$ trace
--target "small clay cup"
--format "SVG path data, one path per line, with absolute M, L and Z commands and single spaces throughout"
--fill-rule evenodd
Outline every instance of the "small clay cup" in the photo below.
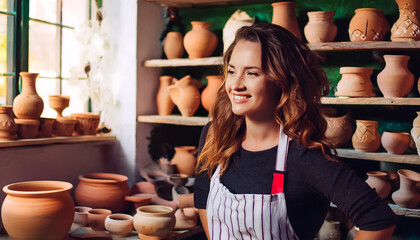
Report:
M 86 226 L 88 223 L 88 211 L 92 209 L 91 207 L 81 206 L 76 206 L 75 209 L 75 214 L 73 223 L 82 226 Z
M 105 229 L 111 233 L 115 238 L 123 238 L 129 236 L 130 234 L 133 230 L 133 218 L 131 215 L 125 214 L 111 214 L 106 217 L 105 222 Z
M 108 209 L 102 209 L 98 208 L 96 209 L 92 209 L 88 211 L 88 223 L 91 228 L 96 231 L 100 231 L 105 230 L 105 220 L 108 215 L 112 214 L 112 211 Z
M 24 139 L 32 139 L 37 137 L 38 135 L 39 128 L 40 122 L 39 120 L 29 119 L 15 119 L 15 122 L 17 126 L 18 130 L 18 134 L 19 138 Z
M 56 121 L 53 125 L 53 136 L 72 136 L 72 134 L 77 122 L 77 120 L 63 117 L 57 117 Z
M 77 120 L 77 123 L 73 135 L 96 135 L 100 119 L 100 115 L 99 114 L 89 113 L 75 113 L 70 115 L 70 118 Z
M 52 136 L 53 126 L 55 122 L 55 119 L 47 118 L 40 118 L 40 123 L 38 135 L 39 138 L 51 137 Z
M 63 110 L 69 106 L 70 98 L 69 96 L 55 95 L 49 95 L 48 98 L 50 108 L 54 109 L 57 113 L 57 117 L 62 117 L 62 114 Z

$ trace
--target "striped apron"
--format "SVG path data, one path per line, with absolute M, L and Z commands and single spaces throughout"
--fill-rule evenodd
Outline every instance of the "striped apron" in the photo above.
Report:
M 284 134 L 281 126 L 276 162 L 276 170 L 273 174 L 273 181 L 271 194 L 233 194 L 221 183 L 219 175 L 220 169 L 219 165 L 211 179 L 209 193 L 206 206 L 209 234 L 212 240 L 219 239 L 259 239 L 263 240 L 268 239 L 298 239 L 291 225 L 288 217 L 285 196 L 283 191 L 284 177 L 289 141 L 288 136 Z

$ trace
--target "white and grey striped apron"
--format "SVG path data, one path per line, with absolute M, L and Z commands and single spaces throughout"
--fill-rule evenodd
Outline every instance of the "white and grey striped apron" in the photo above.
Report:
M 209 234 L 212 240 L 221 239 L 259 239 L 263 240 L 268 239 L 298 239 L 291 225 L 288 217 L 285 196 L 283 191 L 284 175 L 288 150 L 289 140 L 288 136 L 284 134 L 281 126 L 280 131 L 279 144 L 277 149 L 276 170 L 273 174 L 272 194 L 233 194 L 221 183 L 219 175 L 220 169 L 219 165 L 211 179 L 209 193 L 206 206 Z

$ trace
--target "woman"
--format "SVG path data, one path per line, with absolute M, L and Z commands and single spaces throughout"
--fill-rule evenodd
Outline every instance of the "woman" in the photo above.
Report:
M 242 28 L 236 33 L 236 38 L 225 54 L 224 59 L 224 78 L 223 87 L 219 89 L 218 98 L 212 114 L 214 120 L 203 128 L 200 141 L 197 174 L 195 182 L 195 203 L 208 238 L 215 239 L 313 239 L 322 224 L 331 201 L 347 214 L 360 229 L 355 239 L 389 239 L 394 229 L 395 217 L 391 210 L 363 180 L 358 177 L 347 167 L 338 161 L 332 153 L 333 149 L 325 137 L 326 123 L 320 112 L 320 97 L 328 92 L 328 82 L 325 74 L 317 63 L 308 47 L 283 28 L 272 24 L 256 24 L 252 26 Z

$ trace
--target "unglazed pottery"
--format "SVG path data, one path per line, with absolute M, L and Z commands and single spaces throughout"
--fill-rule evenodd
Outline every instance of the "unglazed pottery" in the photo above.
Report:
M 349 25 L 349 29 L 350 41 L 354 42 L 373 41 L 380 41 L 384 40 L 386 34 L 390 28 L 389 24 L 384 15 L 384 11 L 379 9 L 371 8 L 360 8 L 355 10 L 355 14 L 351 20 Z
M 215 104 L 217 97 L 217 93 L 223 81 L 223 80 L 222 76 L 216 75 L 210 75 L 205 78 L 209 81 L 206 87 L 202 92 L 201 95 L 201 102 L 203 107 L 211 114 L 212 110 L 212 106 Z
M 190 117 L 194 115 L 198 108 L 200 104 L 200 93 L 197 87 L 193 84 L 193 80 L 191 76 L 187 75 L 167 88 L 169 91 L 170 97 L 177 107 L 181 113 L 182 117 Z
M 37 138 L 39 130 L 40 121 L 39 120 L 29 119 L 15 119 L 15 122 L 17 126 L 17 130 L 19 138 L 24 139 L 28 139 Z
M 341 240 L 340 222 L 336 221 L 324 220 L 324 222 L 320 229 L 318 234 L 320 240 Z
M 131 190 L 131 196 L 143 196 L 150 197 L 152 198 L 150 203 L 153 204 L 158 205 L 162 205 L 170 207 L 174 209 L 175 209 L 179 206 L 177 206 L 177 202 L 173 201 L 169 201 L 162 198 L 158 196 L 154 185 L 151 183 L 144 181 L 143 182 L 139 182 L 133 185 L 132 189 Z M 143 194 L 148 194 L 146 195 Z
M 390 171 L 382 171 L 385 172 L 388 174 L 388 180 L 390 183 L 392 188 L 391 192 L 393 192 L 399 188 L 400 183 L 399 176 L 396 172 Z
M 420 182 L 420 174 L 411 170 L 407 169 L 401 169 L 397 171 L 400 178 L 400 188 L 392 194 L 392 199 L 398 206 L 406 208 L 418 208 L 420 201 L 420 195 L 415 184 Z
M 240 9 L 237 9 L 228 20 L 225 25 L 223 29 L 223 51 L 226 52 L 226 51 L 233 41 L 235 37 L 236 31 L 242 27 L 246 26 L 250 26 L 254 23 L 254 19 L 249 16 L 245 11 L 241 11 Z
M 420 2 L 417 0 L 396 0 L 399 10 L 399 18 L 393 25 L 391 29 L 391 41 L 420 41 Z
M 196 149 L 196 147 L 192 146 L 181 146 L 173 148 L 175 149 L 175 153 L 170 163 L 176 165 L 179 172 L 179 173 L 184 174 L 188 176 L 192 176 L 194 175 L 194 171 L 196 164 L 196 160 L 197 160 L 195 155 Z
M 40 122 L 38 136 L 40 138 L 50 137 L 52 136 L 53 126 L 55 122 L 55 119 L 47 118 L 40 118 Z
M 417 117 L 413 120 L 413 127 L 411 130 L 411 135 L 415 144 L 417 151 L 417 152 L 420 157 L 420 111 L 419 111 L 415 113 L 417 113 Z
M 177 209 L 175 212 L 176 224 L 175 222 L 174 230 L 179 230 L 190 229 L 196 226 L 197 224 L 198 210 L 193 207 L 188 207 L 190 208 Z
M 152 198 L 152 194 L 148 193 L 145 193 L 141 194 L 136 194 L 128 196 L 125 196 L 125 200 L 131 203 L 129 207 L 130 207 L 130 212 L 132 212 L 135 214 L 137 208 L 142 206 L 149 205 L 151 202 Z
M 182 34 L 179 32 L 168 32 L 165 38 L 163 48 L 165 54 L 168 59 L 173 59 L 182 57 L 184 53 L 183 38 Z
M 81 206 L 76 206 L 75 209 L 75 213 L 73 223 L 78 225 L 81 226 L 86 226 L 88 223 L 88 211 L 92 209 L 91 207 Z
M 352 143 L 355 150 L 365 152 L 376 152 L 377 150 L 380 146 L 381 137 L 378 131 L 378 123 L 377 121 L 361 120 L 356 120 L 356 130 L 352 137 Z
M 38 76 L 38 73 L 21 72 L 19 75 L 22 77 L 22 90 L 20 94 L 16 96 L 13 102 L 13 111 L 17 118 L 22 119 L 39 119 L 44 107 L 44 104 L 42 99 L 38 94 L 36 90 L 36 80 Z
M 170 207 L 158 205 L 151 205 L 149 206 L 144 206 L 137 209 L 137 212 L 133 219 L 134 227 L 137 232 L 140 239 L 162 239 L 166 238 L 175 226 L 175 222 L 174 209 Z
M 168 87 L 173 84 L 176 80 L 174 77 L 168 76 L 160 76 L 159 79 L 160 83 L 158 91 L 156 97 L 156 102 L 158 115 L 162 115 L 162 116 L 171 114 L 174 107 L 175 106 L 170 97 Z
M 207 22 L 197 21 L 191 21 L 192 30 L 186 33 L 184 37 L 184 42 L 183 40 L 185 50 L 188 54 L 189 58 L 193 59 L 196 58 L 202 58 L 211 56 L 216 48 L 218 40 L 215 34 L 209 30 L 211 23 Z
M 352 124 L 351 120 L 350 111 L 348 111 L 345 115 L 337 117 L 331 117 L 327 115 L 325 115 L 325 119 L 327 120 L 327 129 L 325 135 L 330 142 L 337 148 L 342 146 L 348 142 L 349 142 L 353 134 Z
M 388 153 L 395 154 L 404 154 L 407 149 L 409 146 L 411 137 L 409 133 L 403 132 L 388 131 L 384 131 L 382 134 L 381 139 L 381 143 L 382 145 Z
M 378 74 L 377 79 L 378 87 L 385 97 L 405 97 L 409 94 L 412 89 L 414 85 L 414 76 L 409 70 L 407 66 L 410 56 L 402 55 L 384 55 L 384 57 L 386 64 L 385 68 Z
M 301 34 L 299 26 L 297 20 L 295 10 L 296 6 L 296 2 L 288 1 L 284 2 L 278 2 L 272 3 L 273 10 L 272 23 L 280 26 L 288 30 L 289 31 L 299 39 L 301 39 Z
M 71 227 L 74 218 L 75 208 L 73 201 L 69 193 L 72 188 L 72 184 L 66 182 L 56 181 L 30 181 L 11 184 L 4 187 L 3 190 L 7 195 L 2 205 L 1 216 L 4 227 L 11 239 L 18 240 L 51 240 L 64 239 L 67 235 Z
M 62 113 L 64 109 L 65 109 L 69 106 L 70 98 L 69 96 L 57 95 L 49 95 L 48 98 L 50 108 L 54 109 L 57 113 L 57 117 L 62 117 Z
M 111 214 L 112 214 L 111 210 L 107 209 L 100 208 L 96 208 L 94 209 L 88 210 L 88 223 L 92 230 L 99 231 L 105 230 L 105 219 Z
M 337 34 L 337 26 L 333 22 L 333 18 L 336 12 L 330 11 L 315 11 L 307 13 L 309 20 L 307 24 L 304 28 L 304 33 L 308 43 L 313 43 L 332 42 Z
M 77 123 L 77 120 L 69 118 L 63 117 L 57 117 L 56 120 L 53 125 L 53 131 L 52 135 L 55 136 L 72 136 L 73 130 L 74 130 Z
M 366 182 L 373 190 L 374 188 L 376 192 L 381 199 L 384 199 L 388 197 L 388 196 L 391 192 L 391 185 L 389 181 L 388 183 L 388 173 L 381 171 L 369 171 L 371 172 L 367 172 L 368 178 Z
M 14 120 L 12 110 L 12 106 L 0 106 L 0 141 L 7 141 L 14 140 L 18 139 L 17 130 L 17 126 Z
M 125 214 L 111 214 L 106 217 L 105 222 L 105 229 L 111 233 L 115 238 L 123 238 L 129 236 L 130 234 L 133 230 L 133 218 L 131 215 Z
M 334 95 L 336 96 L 359 97 L 371 97 L 376 96 L 372 89 L 372 83 L 370 79 L 370 75 L 374 72 L 372 68 L 358 67 L 340 67 L 340 74 L 342 74 L 342 78 L 340 80 L 337 85 L 337 90 Z
M 98 126 L 100 121 L 100 116 L 99 114 L 89 113 L 74 113 L 70 115 L 70 118 L 77 120 L 77 123 L 75 127 L 75 132 L 74 130 L 73 135 L 96 135 Z
M 108 173 L 92 173 L 88 174 L 79 176 L 79 183 L 76 188 L 75 193 L 75 199 L 78 205 L 88 206 L 94 208 L 105 208 L 110 210 L 115 213 L 124 212 L 127 206 L 127 203 L 124 199 L 125 196 L 129 195 L 130 191 L 129 187 L 127 183 L 128 178 L 124 175 Z

